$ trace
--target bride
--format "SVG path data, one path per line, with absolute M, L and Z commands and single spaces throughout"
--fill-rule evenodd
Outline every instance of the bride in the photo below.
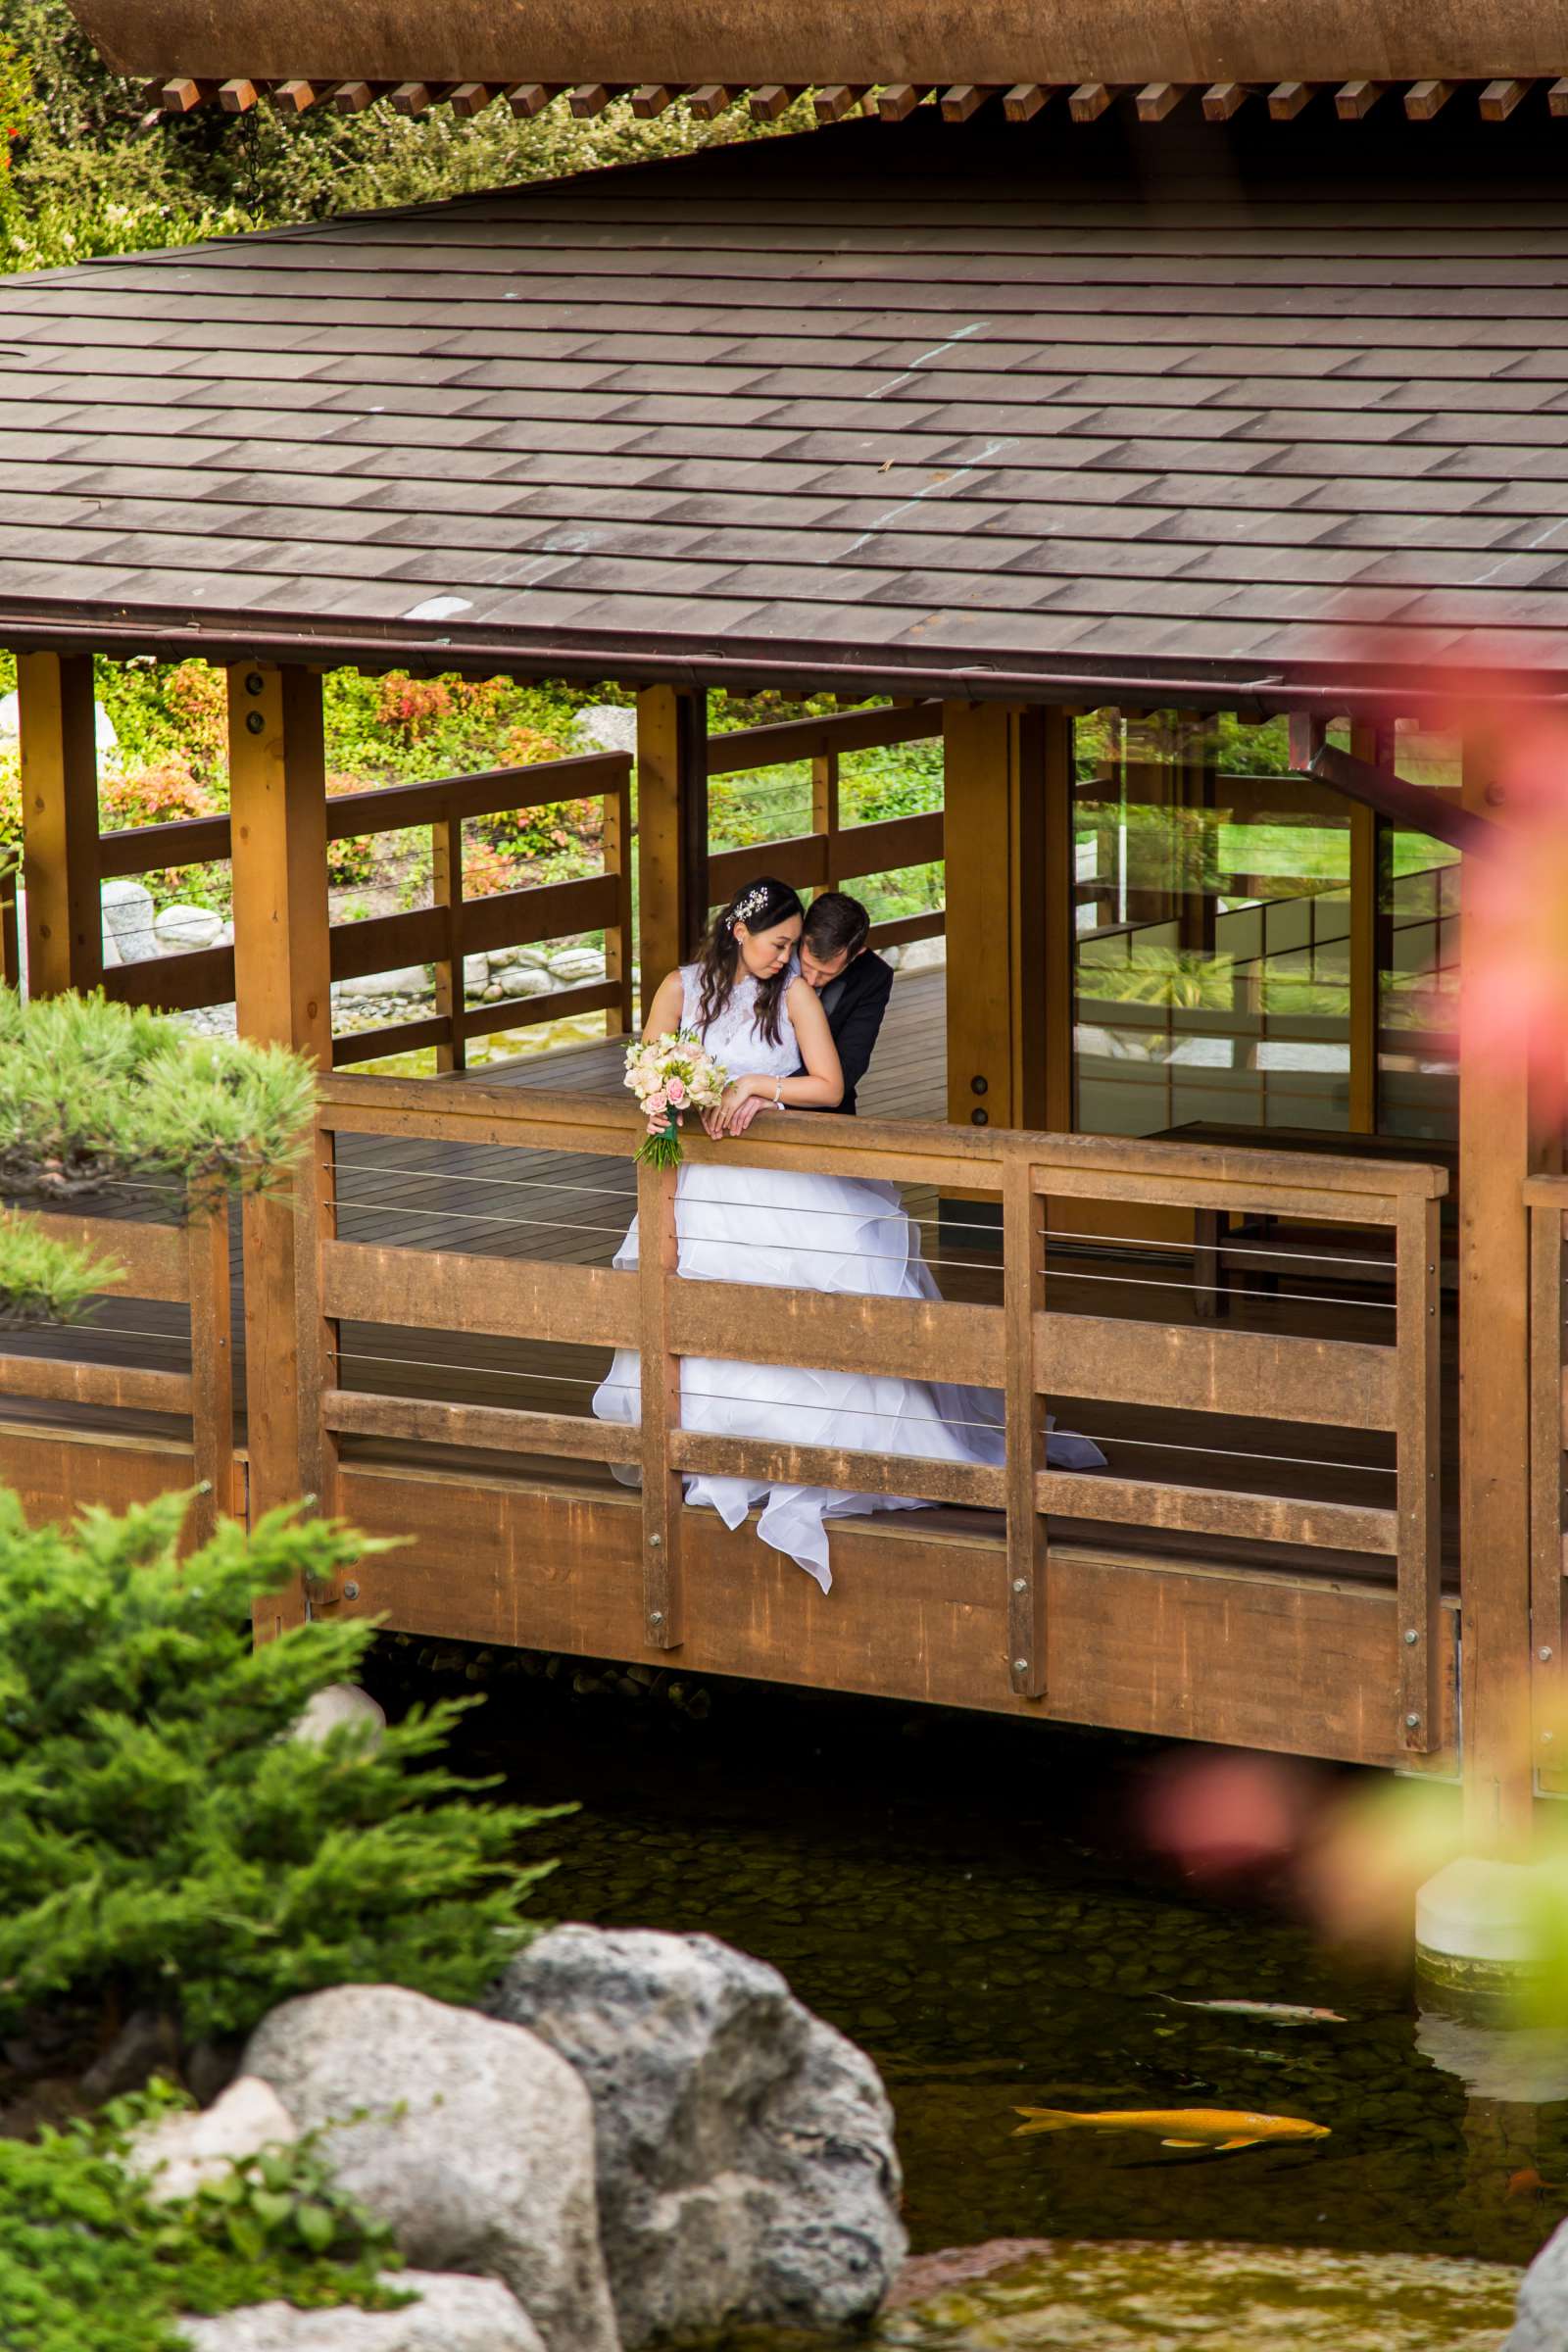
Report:
M 801 1171 L 750 1167 L 727 1158 L 724 1163 L 680 1166 L 674 1217 L 681 1278 L 932 1300 L 941 1296 L 894 1185 Z M 757 1095 L 771 1105 L 832 1110 L 842 1098 L 842 1076 L 826 1014 L 794 959 L 804 921 L 803 902 L 788 885 L 762 877 L 740 892 L 715 921 L 700 961 L 666 975 L 652 1003 L 645 1037 L 690 1028 L 732 1076 L 721 1104 L 705 1121 L 711 1135 L 723 1135 L 738 1105 Z M 702 1433 L 1000 1466 L 1005 1454 L 1001 1394 L 879 1375 L 688 1357 L 681 1362 L 681 1425 Z M 686 1480 L 686 1501 L 713 1508 L 732 1529 L 760 1503 L 760 1535 L 829 1590 L 828 1517 L 923 1506 L 913 1499 L 696 1474 Z M 594 1397 L 593 1410 L 602 1419 L 635 1424 L 641 1407 L 636 1352 L 620 1350 Z M 1103 1457 L 1087 1439 L 1053 1434 L 1049 1458 L 1064 1467 L 1103 1466 Z M 623 1271 L 639 1262 L 636 1220 L 612 1262 Z

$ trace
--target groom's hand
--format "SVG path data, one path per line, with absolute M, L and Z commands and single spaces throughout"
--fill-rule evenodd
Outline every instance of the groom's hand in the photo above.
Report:
M 726 1131 L 733 1136 L 743 1135 L 758 1116 L 766 1106 L 765 1098 L 753 1094 L 741 1102 L 729 1112 L 726 1121 Z

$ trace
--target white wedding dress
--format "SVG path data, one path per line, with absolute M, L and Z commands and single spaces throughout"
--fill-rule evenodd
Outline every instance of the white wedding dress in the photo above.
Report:
M 743 1138 L 721 1164 L 682 1164 L 677 1181 L 675 1218 L 681 1278 L 932 1300 L 941 1294 L 920 1253 L 919 1236 L 890 1184 L 745 1165 Z M 1004 1459 L 1004 1406 L 1001 1393 L 878 1375 L 690 1357 L 681 1364 L 681 1425 L 703 1433 L 995 1465 Z M 713 1508 L 734 1529 L 760 1503 L 760 1536 L 830 1589 L 827 1518 L 924 1507 L 912 1498 L 697 1475 L 686 1480 L 686 1501 Z M 743 972 L 727 1006 L 703 1032 L 706 1048 L 732 1073 L 789 1077 L 802 1060 L 786 1006 L 776 1046 L 760 1038 L 756 1017 L 757 982 Z M 634 1425 L 641 1417 L 637 1352 L 620 1349 L 592 1402 L 601 1419 Z M 1048 1442 L 1050 1461 L 1064 1468 L 1104 1467 L 1104 1456 L 1086 1439 L 1054 1432 Z M 698 967 L 683 966 L 683 1026 L 698 1028 Z M 612 1263 L 622 1271 L 638 1264 L 638 1230 L 635 1218 Z

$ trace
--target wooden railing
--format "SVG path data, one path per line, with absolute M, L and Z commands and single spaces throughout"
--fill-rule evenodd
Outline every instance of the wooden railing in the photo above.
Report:
M 768 766 L 809 760 L 812 767 L 812 824 L 809 832 L 709 855 L 709 891 L 711 904 L 719 906 L 758 872 L 768 871 L 798 890 L 837 889 L 863 877 L 944 859 L 944 812 L 940 810 L 849 826 L 840 822 L 840 760 L 855 752 L 941 738 L 944 707 L 937 701 L 906 707 L 881 707 L 712 735 L 708 740 L 707 767 L 710 779 L 752 772 Z M 940 908 L 873 924 L 869 940 L 873 948 L 886 948 L 943 935 L 946 914 Z
M 123 1279 L 107 1295 L 116 1307 L 149 1302 L 189 1308 L 189 1372 L 102 1359 L 107 1347 L 146 1358 L 143 1332 L 120 1333 L 112 1320 L 0 1336 L 0 1398 L 37 1407 L 93 1408 L 115 1414 L 153 1414 L 189 1422 L 193 1482 L 199 1490 L 187 1527 L 191 1541 L 205 1540 L 219 1516 L 243 1515 L 245 1503 L 236 1482 L 229 1233 L 226 1206 L 198 1202 L 180 1224 L 43 1212 L 34 1220 L 46 1235 L 119 1266 Z M 172 1335 L 160 1335 L 161 1350 L 182 1351 Z
M 890 1298 L 677 1278 L 674 1176 L 639 1170 L 640 1262 L 636 1272 L 570 1260 L 572 1250 L 608 1260 L 612 1241 L 516 1256 L 486 1241 L 509 1182 L 544 1189 L 552 1231 L 571 1217 L 570 1191 L 603 1192 L 613 1162 L 624 1172 L 638 1131 L 634 1109 L 612 1099 L 347 1078 L 323 1084 L 298 1250 L 306 1488 L 337 1503 L 342 1441 L 359 1438 L 637 1466 L 641 1475 L 642 1634 L 651 1649 L 677 1647 L 688 1635 L 682 1561 L 695 1514 L 682 1509 L 681 1480 L 692 1472 L 916 1497 L 1004 1514 L 1007 1653 L 997 1669 L 1020 1697 L 1048 1691 L 1048 1516 L 1255 1546 L 1305 1546 L 1392 1561 L 1396 1601 L 1386 1673 L 1392 1749 L 1427 1753 L 1440 1743 L 1437 1216 L 1446 1178 L 1439 1168 L 1103 1139 L 892 1125 L 785 1114 L 755 1127 L 740 1144 L 689 1140 L 692 1160 L 876 1179 L 1002 1203 L 1001 1303 Z M 1193 1320 L 1192 1284 L 1155 1279 L 1149 1312 L 1071 1311 L 1089 1275 L 1046 1259 L 1045 1202 L 1172 1203 L 1222 1218 L 1250 1212 L 1387 1236 L 1387 1342 L 1283 1329 L 1220 1329 Z M 682 1426 L 680 1365 L 688 1355 L 878 1373 L 1005 1392 L 1006 1460 L 997 1467 L 708 1433 Z M 1229 1456 L 1236 1484 L 1177 1482 L 1047 1467 L 1043 1400 L 1058 1398 L 1384 1436 L 1387 1505 L 1334 1498 L 1332 1479 L 1301 1494 L 1264 1491 L 1250 1463 L 1293 1460 L 1301 1448 L 1282 1436 Z M 606 1425 L 583 1414 L 409 1395 L 345 1379 L 341 1324 L 640 1352 L 641 1427 Z M 336 1215 L 340 1167 L 391 1149 L 368 1138 L 486 1150 L 476 1248 L 421 1248 L 341 1238 Z M 426 1185 L 461 1181 L 462 1152 L 439 1161 L 418 1154 Z M 415 1218 L 453 1213 L 438 1190 Z M 557 1154 L 544 1176 L 522 1154 Z
M 1531 1532 L 1531 1694 L 1537 1770 L 1550 1774 L 1554 1792 L 1562 1792 L 1568 1761 L 1561 1752 L 1567 1724 L 1563 1721 L 1565 1606 L 1564 1581 L 1568 1568 L 1564 1508 L 1565 1446 L 1568 1442 L 1568 1387 L 1564 1322 L 1565 1220 L 1568 1216 L 1568 1176 L 1537 1176 L 1526 1181 L 1525 1197 L 1530 1218 L 1530 1295 L 1531 1428 L 1530 1450 Z
M 333 1042 L 335 1065 L 434 1046 L 441 1069 L 462 1069 L 468 1038 L 604 1009 L 613 1030 L 630 1029 L 632 1012 L 630 758 L 625 753 L 598 753 L 534 765 L 330 797 L 326 804 L 327 842 L 421 828 L 430 830 L 434 903 L 427 907 L 330 926 L 330 971 L 333 982 L 360 979 L 417 962 L 435 966 L 435 1010 L 430 1017 L 344 1035 Z M 603 873 L 469 899 L 463 886 L 463 827 L 466 820 L 600 796 L 604 802 Z M 465 1004 L 464 958 L 480 952 L 534 945 L 593 930 L 605 932 L 605 980 L 473 1007 Z M 217 946 L 115 967 L 105 974 L 105 991 L 117 1001 L 179 1011 L 231 1001 L 235 993 L 234 949 Z M 218 815 L 114 832 L 100 837 L 99 867 L 104 880 L 226 858 L 231 855 L 230 819 Z

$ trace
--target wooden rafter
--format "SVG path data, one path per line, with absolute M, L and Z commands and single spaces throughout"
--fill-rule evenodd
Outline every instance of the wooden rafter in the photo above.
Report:
M 1269 97 L 1269 113 L 1272 120 L 1279 122 L 1295 120 L 1310 102 L 1322 85 L 1317 83 L 1291 79 L 1282 81 L 1271 90 Z
M 568 104 L 571 115 L 578 120 L 592 120 L 605 110 L 616 93 L 612 86 L 597 83 L 574 85 L 569 94 Z
M 237 78 L 223 81 L 219 92 L 220 103 L 225 113 L 242 114 L 250 111 L 257 105 L 266 86 L 249 79 Z
M 307 112 L 326 94 L 326 85 L 297 79 L 281 82 L 273 93 L 273 102 L 280 113 L 298 115 Z
M 518 83 L 508 88 L 506 94 L 509 107 L 514 117 L 520 120 L 532 120 L 561 95 L 564 85 Z
M 1077 86 L 1071 93 L 1069 100 L 1069 114 L 1074 122 L 1084 124 L 1095 122 L 1108 110 L 1119 92 L 1119 86 L 1101 82 L 1086 82 Z
M 160 101 L 164 113 L 182 115 L 211 100 L 216 94 L 220 85 L 216 81 L 177 77 L 167 81 L 161 86 Z
M 904 120 L 921 103 L 934 95 L 934 85 L 890 84 L 882 89 L 877 102 L 877 113 L 880 120 L 887 122 L 896 122 Z
M 1206 121 L 1217 123 L 1227 122 L 1255 91 L 1255 85 L 1234 81 L 1226 81 L 1212 84 L 1203 94 L 1202 111 Z
M 1029 121 L 1042 110 L 1060 85 L 1046 85 L 1030 83 L 1020 83 L 1012 86 L 1004 97 L 1004 115 L 1008 122 L 1017 123 Z
M 839 121 L 853 112 L 869 95 L 869 85 L 829 85 L 817 89 L 813 101 L 813 112 L 818 122 L 827 123 Z
M 953 85 L 943 92 L 939 110 L 945 122 L 956 123 L 967 121 L 989 100 L 1002 94 L 1001 85 Z
M 1138 92 L 1137 112 L 1140 122 L 1153 124 L 1165 120 L 1188 93 L 1190 85 L 1165 81 L 1148 83 Z
M 340 82 L 333 91 L 331 101 L 334 111 L 344 114 L 354 114 L 364 111 L 381 95 L 381 86 L 366 80 Z
M 472 118 L 485 111 L 500 93 L 498 85 L 476 82 L 464 82 L 454 89 L 451 102 L 454 114 L 466 118 Z
M 1386 93 L 1388 84 L 1378 81 L 1357 78 L 1347 81 L 1338 90 L 1335 101 L 1337 114 L 1343 122 L 1357 122 L 1363 120 Z
M 689 90 L 687 97 L 689 111 L 697 120 L 709 122 L 716 120 L 732 108 L 741 94 L 739 90 L 728 85 L 707 84 Z
M 776 121 L 803 94 L 805 85 L 763 85 L 752 91 L 749 102 L 749 110 L 754 120 L 760 122 Z
M 668 84 L 640 85 L 632 93 L 632 109 L 635 119 L 644 121 L 656 119 L 667 109 L 676 93 Z
M 1433 120 L 1454 93 L 1455 84 L 1443 80 L 1429 79 L 1413 83 L 1405 95 L 1404 108 L 1407 118 L 1412 121 L 1421 122 Z
M 1532 80 L 1500 78 L 1489 81 L 1482 90 L 1479 102 L 1480 117 L 1485 122 L 1501 122 L 1509 118 L 1534 86 Z
M 1547 102 L 1550 115 L 1558 119 L 1568 116 L 1568 78 L 1558 78 L 1551 83 L 1547 92 Z

